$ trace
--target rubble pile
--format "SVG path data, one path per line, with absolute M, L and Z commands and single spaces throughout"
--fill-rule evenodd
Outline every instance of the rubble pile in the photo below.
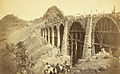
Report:
M 15 67 L 12 69 L 15 69 L 14 73 L 12 71 L 12 74 L 13 74 L 16 73 L 14 74 L 19 73 L 18 74 L 22 72 L 24 74 L 25 71 L 25 74 L 28 72 L 30 72 L 27 74 L 32 73 L 39 74 L 39 73 L 41 74 L 43 71 L 45 66 L 45 62 L 46 64 L 47 62 L 52 65 L 52 64 L 56 65 L 57 63 L 62 64 L 66 61 L 69 61 L 69 58 L 65 56 L 64 56 L 60 53 L 59 49 L 47 43 L 46 42 L 43 38 L 34 37 L 30 36 L 32 37 L 28 37 L 26 40 L 20 41 L 19 42 L 14 44 L 15 43 L 12 43 L 6 44 L 6 49 L 7 49 L 10 56 L 9 55 L 10 59 L 9 59 L 12 63 L 14 62 L 15 64 L 11 64 Z M 7 53 L 6 55 L 8 55 Z
M 22 40 L 23 45 L 26 50 L 25 49 L 25 54 L 27 57 L 27 62 L 25 62 L 30 64 L 28 65 L 27 66 L 27 70 L 31 71 L 29 72 L 34 72 L 36 74 L 41 73 L 44 69 L 46 61 L 47 62 L 50 64 L 54 64 L 56 65 L 58 63 L 62 64 L 67 60 L 68 62 L 69 58 L 65 56 L 64 56 L 60 53 L 59 49 L 45 42 L 47 41 L 42 38 L 31 36 L 24 40 Z M 12 43 L 14 46 L 13 46 L 15 51 L 17 51 L 19 50 L 15 47 L 19 42 L 17 43 Z
M 66 61 L 69 61 L 69 57 L 65 56 L 64 56 L 60 53 L 59 49 L 55 47 L 50 44 L 46 43 L 46 41 L 42 38 L 34 37 L 30 37 L 25 40 L 24 41 L 24 45 L 26 49 L 27 49 L 25 53 L 27 56 L 30 63 L 29 66 L 29 70 L 35 73 L 36 74 L 43 72 L 45 65 L 45 63 L 49 62 L 47 63 L 52 64 L 56 65 L 57 63 L 62 64 Z

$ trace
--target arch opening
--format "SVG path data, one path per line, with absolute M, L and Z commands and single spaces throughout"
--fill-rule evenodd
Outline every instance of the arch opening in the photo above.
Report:
M 70 28 L 69 33 L 69 53 L 71 57 L 72 61 L 71 62 L 73 63 L 73 67 L 75 63 L 76 64 L 78 59 L 82 59 L 83 50 L 84 42 L 85 32 L 80 23 L 78 22 L 74 22 Z
M 45 29 L 43 29 L 44 37 L 45 39 Z
M 58 37 L 57 32 L 57 28 L 58 27 L 54 26 L 54 44 L 57 48 L 57 39 Z
M 104 48 L 106 52 L 110 52 L 108 53 L 113 54 L 119 49 L 120 39 L 120 35 L 119 31 L 117 27 L 117 24 L 114 23 L 112 19 L 105 17 L 101 18 L 96 24 L 95 29 L 94 33 L 95 31 L 95 40 L 94 44 L 95 48 L 95 53 L 101 52 L 101 49 Z
M 60 49 L 62 48 L 62 44 L 64 31 L 64 27 L 62 23 L 60 26 Z M 60 51 L 61 51 L 62 50 L 60 50 Z
M 52 31 L 51 27 L 49 28 L 50 32 L 50 42 L 52 45 Z
M 46 39 L 48 43 L 48 29 L 46 27 Z

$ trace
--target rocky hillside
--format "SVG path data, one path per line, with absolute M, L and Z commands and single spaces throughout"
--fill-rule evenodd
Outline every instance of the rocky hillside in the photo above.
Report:
M 12 54 L 11 55 L 8 49 L 8 46 L 5 45 L 12 41 L 17 43 L 17 41 L 19 42 L 21 40 L 26 38 L 30 35 L 32 34 L 30 28 L 27 27 L 31 25 L 32 25 L 32 24 L 24 20 L 20 19 L 12 14 L 8 15 L 7 15 L 0 20 L 0 74 L 16 74 L 14 73 L 15 71 L 15 67 L 16 63 L 14 62 L 14 58 Z M 24 36 L 23 34 L 24 32 Z
M 38 24 L 44 19 L 42 17 L 38 18 L 37 18 L 29 22 L 36 24 Z
M 16 27 L 20 27 L 19 28 L 24 26 L 27 25 L 27 21 L 20 19 L 16 16 L 12 14 L 8 14 L 10 15 L 7 15 L 0 20 L 0 31 L 6 31 L 10 29 L 11 28 L 12 29 Z
M 7 15 L 0 20 L 0 46 L 2 43 L 3 41 L 4 43 L 5 39 L 6 41 L 10 34 L 11 36 L 11 32 L 12 34 L 13 32 L 22 28 L 29 25 L 29 23 L 27 21 L 20 19 L 16 16 L 12 14 L 8 14 L 10 15 Z
M 16 16 L 12 14 L 9 14 L 7 15 L 0 20 L 0 22 L 5 23 L 14 23 L 25 22 L 24 20 L 20 19 Z

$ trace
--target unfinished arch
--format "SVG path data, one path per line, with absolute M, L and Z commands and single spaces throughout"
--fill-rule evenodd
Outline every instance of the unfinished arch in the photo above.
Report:
M 83 51 L 83 47 L 84 43 L 85 32 L 80 23 L 78 22 L 73 22 L 72 26 L 70 27 L 69 34 L 69 52 L 72 60 L 73 66 L 77 61 L 77 60 L 82 58 Z
M 100 52 L 102 48 L 106 48 L 104 49 L 108 52 L 112 52 L 110 51 L 114 52 L 112 53 L 116 52 L 119 47 L 120 41 L 120 33 L 118 29 L 117 24 L 111 19 L 107 17 L 102 17 L 104 18 L 99 19 L 97 23 L 96 24 L 94 33 L 95 35 L 95 40 L 94 44 L 95 48 L 95 53 L 96 53 Z

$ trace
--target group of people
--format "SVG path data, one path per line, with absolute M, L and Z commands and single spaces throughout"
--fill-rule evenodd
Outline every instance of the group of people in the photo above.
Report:
M 64 74 L 66 72 L 70 71 L 71 67 L 71 65 L 63 64 L 58 64 L 57 62 L 57 65 L 51 65 L 47 63 L 46 63 L 44 71 L 44 74 L 58 74 L 63 73 Z

